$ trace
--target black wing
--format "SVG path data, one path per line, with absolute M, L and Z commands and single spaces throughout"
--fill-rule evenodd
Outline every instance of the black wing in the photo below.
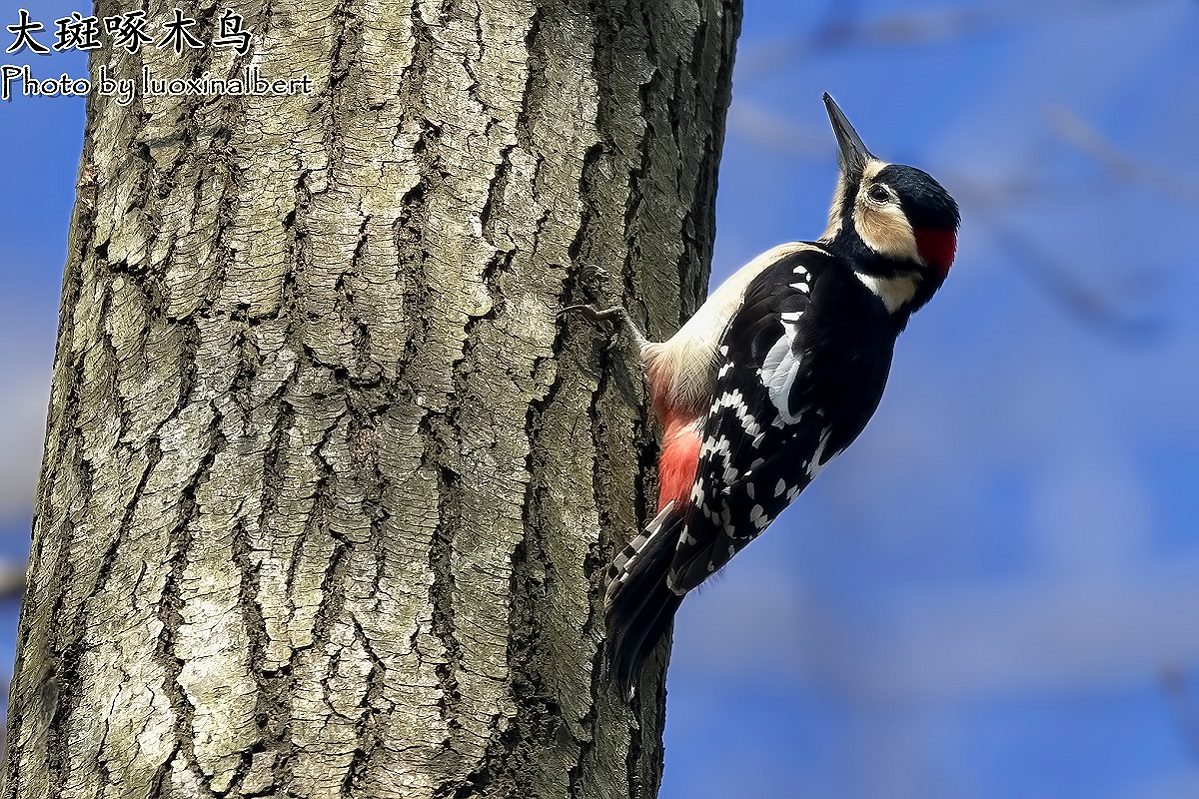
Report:
M 696 480 L 668 578 L 671 589 L 681 594 L 699 585 L 765 529 L 810 482 L 817 472 L 857 436 L 877 405 L 886 377 L 895 334 L 882 321 L 875 303 L 863 302 L 863 286 L 832 256 L 816 248 L 790 254 L 762 272 L 747 288 L 743 303 L 724 334 L 713 403 L 706 420 Z

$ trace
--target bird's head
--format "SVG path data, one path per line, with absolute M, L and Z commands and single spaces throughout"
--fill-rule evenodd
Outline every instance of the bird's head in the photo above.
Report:
M 824 100 L 839 148 L 840 175 L 829 217 L 829 225 L 822 239 L 832 250 L 848 258 L 864 282 L 880 295 L 892 313 L 902 309 L 910 313 L 924 304 L 943 283 L 954 260 L 960 216 L 955 201 L 937 181 L 922 170 L 910 166 L 886 163 L 873 156 L 833 99 L 826 92 Z

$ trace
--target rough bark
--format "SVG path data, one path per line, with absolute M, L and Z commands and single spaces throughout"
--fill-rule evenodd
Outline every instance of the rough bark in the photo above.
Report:
M 112 98 L 91 96 L 66 272 L 45 456 L 34 524 L 32 561 L 11 700 L 3 797 L 290 796 L 433 797 L 653 797 L 661 777 L 664 654 L 629 707 L 598 678 L 602 567 L 651 509 L 653 437 L 635 364 L 582 323 L 555 318 L 566 302 L 622 299 L 659 334 L 670 332 L 703 294 L 713 235 L 713 197 L 740 5 L 738 0 L 414 0 L 247 0 L 236 8 L 255 37 L 252 52 L 104 48 L 92 58 L 110 77 L 232 75 L 253 64 L 267 77 L 311 76 L 316 93 L 283 97 L 141 97 L 125 109 Z M 207 36 L 222 6 L 156 2 L 147 15 L 156 23 L 181 6 Z M 99 2 L 100 17 L 135 7 Z

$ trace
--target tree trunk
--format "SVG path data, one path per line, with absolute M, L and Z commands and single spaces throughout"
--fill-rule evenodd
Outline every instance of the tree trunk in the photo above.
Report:
M 254 38 L 252 50 L 143 48 L 137 56 L 110 45 L 92 54 L 92 78 L 118 78 L 233 77 L 253 66 L 267 79 L 309 76 L 315 91 L 284 96 L 146 96 L 123 108 L 113 97 L 90 97 L 79 193 L 72 223 L 43 471 L 34 523 L 32 561 L 11 700 L 3 797 L 289 796 L 434 797 L 654 797 L 661 777 L 665 654 L 654 663 L 630 707 L 599 676 L 602 584 L 608 556 L 652 511 L 654 443 L 637 364 L 580 322 L 555 318 L 566 302 L 624 300 L 655 334 L 669 334 L 703 294 L 713 238 L 713 201 L 740 0 L 490 0 L 433 2 L 250 0 L 236 8 Z M 183 9 L 207 40 L 224 7 L 206 3 Z M 153 30 L 180 4 L 155 3 L 147 13 Z M 99 17 L 135 8 L 98 2 Z

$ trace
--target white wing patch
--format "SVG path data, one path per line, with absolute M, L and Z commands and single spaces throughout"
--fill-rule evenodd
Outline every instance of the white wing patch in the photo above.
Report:
M 804 294 L 808 294 L 810 290 L 810 284 L 811 276 L 807 269 L 798 264 L 793 270 L 793 274 L 798 278 L 795 282 L 789 284 L 790 287 Z
M 779 418 L 775 420 L 775 424 L 780 427 L 785 423 L 795 423 L 799 417 L 791 412 L 789 398 L 800 369 L 802 358 L 794 353 L 794 343 L 798 334 L 797 318 L 796 322 L 783 321 L 785 333 L 775 343 L 767 353 L 762 363 L 761 372 L 762 381 L 772 402 L 779 414 Z
M 773 345 L 764 358 L 760 372 L 763 385 L 767 388 L 768 394 L 779 415 L 773 422 L 777 428 L 798 421 L 800 415 L 791 413 L 790 396 L 800 369 L 802 356 L 798 354 L 799 324 L 804 312 L 800 310 L 782 312 L 779 317 L 784 329 L 784 335 Z M 804 294 L 809 294 L 811 275 L 803 266 L 796 266 L 793 271 L 797 281 L 789 284 L 791 288 Z

